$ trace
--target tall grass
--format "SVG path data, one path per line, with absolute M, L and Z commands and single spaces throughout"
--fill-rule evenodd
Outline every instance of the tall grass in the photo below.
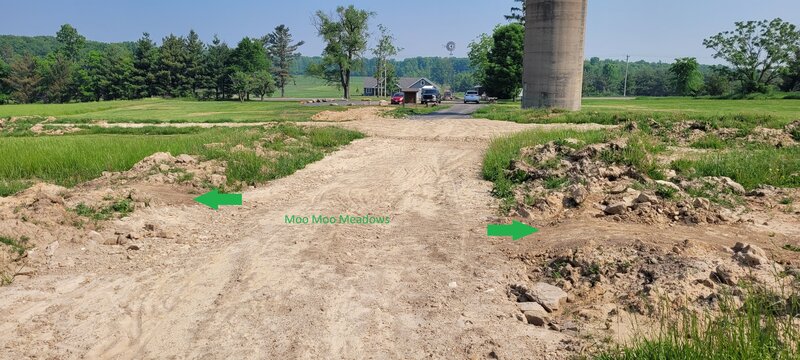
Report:
M 272 102 L 204 101 L 149 99 L 130 101 L 114 101 L 94 103 L 59 104 L 25 104 L 0 106 L 0 118 L 27 116 L 56 117 L 55 123 L 89 123 L 100 120 L 112 123 L 180 123 L 263 122 L 309 121 L 313 115 L 323 110 L 343 111 L 347 108 L 343 106 L 331 106 L 323 107 L 303 105 L 295 102 Z
M 516 104 L 499 104 L 483 107 L 476 112 L 474 117 L 522 123 L 584 123 L 617 124 L 628 122 L 648 122 L 652 120 L 659 122 L 668 122 L 691 120 L 706 122 L 716 127 L 731 127 L 745 129 L 760 126 L 772 128 L 779 128 L 796 119 L 800 109 L 800 102 L 793 100 L 754 100 L 750 101 L 734 100 L 717 100 L 681 98 L 645 98 L 633 100 L 584 99 L 582 112 L 566 112 L 559 110 L 523 110 Z
M 730 296 L 721 296 L 719 313 L 711 312 L 699 314 L 688 312 L 668 315 L 661 319 L 661 329 L 653 339 L 640 338 L 629 346 L 606 352 L 595 357 L 599 360 L 660 360 L 664 359 L 707 360 L 747 360 L 800 359 L 800 330 L 796 318 L 800 313 L 800 299 L 790 296 L 789 300 L 761 289 L 746 290 L 742 305 L 738 306 L 732 301 Z
M 71 186 L 98 177 L 105 171 L 125 171 L 144 158 L 157 152 L 198 155 L 205 159 L 226 161 L 228 167 L 226 175 L 231 183 L 241 182 L 251 185 L 290 174 L 311 162 L 321 159 L 326 153 L 363 136 L 359 132 L 329 127 L 304 129 L 296 126 L 287 125 L 264 130 L 260 128 L 232 128 L 193 130 L 187 134 L 167 135 L 151 135 L 117 134 L 118 129 L 93 129 L 93 133 L 106 130 L 113 134 L 100 134 L 5 138 L 0 141 L 0 169 L 0 192 L 11 193 L 16 192 L 30 180 L 42 180 L 65 186 Z M 294 140 L 281 145 L 281 153 L 272 158 L 256 155 L 255 151 L 231 151 L 233 147 L 241 144 L 248 148 L 260 145 L 264 136 L 280 133 Z M 204 145 L 213 143 L 223 145 L 210 147 Z M 269 148 L 275 144 L 263 144 Z
M 778 187 L 800 187 L 800 147 L 791 147 L 779 148 L 763 147 L 734 149 L 706 154 L 697 159 L 686 159 L 674 161 L 671 166 L 681 174 L 691 177 L 716 176 L 728 176 L 748 189 L 752 189 L 762 185 L 770 185 Z

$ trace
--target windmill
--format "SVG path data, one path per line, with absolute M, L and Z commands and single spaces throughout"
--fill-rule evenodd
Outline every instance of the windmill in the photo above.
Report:
M 449 52 L 451 57 L 452 55 L 453 57 L 453 52 L 455 51 L 456 47 L 456 43 L 452 41 L 449 41 L 445 46 L 445 47 Z

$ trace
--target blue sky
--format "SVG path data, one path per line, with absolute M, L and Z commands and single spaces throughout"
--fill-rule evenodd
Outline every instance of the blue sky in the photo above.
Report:
M 503 16 L 514 3 L 510 0 L 413 0 L 379 1 L 354 0 L 347 2 L 324 0 L 207 1 L 203 0 L 71 0 L 32 0 L 22 1 L 0 0 L 4 19 L 0 23 L 0 34 L 31 35 L 52 35 L 64 23 L 71 23 L 89 39 L 101 41 L 137 40 L 143 31 L 148 31 L 155 40 L 170 33 L 185 34 L 192 27 L 207 41 L 216 33 L 224 40 L 233 45 L 244 36 L 261 36 L 279 24 L 287 24 L 297 37 L 308 42 L 300 51 L 307 55 L 318 55 L 323 47 L 311 23 L 312 14 L 318 9 L 333 10 L 337 4 L 351 4 L 376 12 L 371 25 L 384 24 L 395 32 L 399 44 L 404 50 L 399 57 L 448 55 L 443 46 L 448 40 L 457 42 L 456 56 L 466 56 L 466 45 L 480 33 L 490 32 L 495 25 L 504 22 Z M 702 46 L 703 39 L 718 32 L 732 28 L 735 21 L 779 17 L 800 25 L 800 0 L 589 0 L 586 57 L 622 58 L 629 53 L 634 60 L 669 61 L 677 57 L 693 56 L 705 63 L 712 63 L 711 53 Z

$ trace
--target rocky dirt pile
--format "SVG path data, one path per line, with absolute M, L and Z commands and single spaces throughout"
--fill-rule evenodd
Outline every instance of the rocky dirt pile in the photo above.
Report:
M 745 131 L 735 128 L 723 128 L 715 127 L 708 123 L 697 121 L 683 121 L 672 123 L 667 125 L 654 121 L 650 121 L 649 126 L 652 130 L 654 135 L 661 137 L 678 146 L 690 146 L 710 136 L 726 141 L 741 139 L 749 143 L 758 143 L 767 144 L 778 147 L 791 146 L 796 146 L 800 140 L 799 134 L 795 129 L 800 128 L 800 119 L 788 125 L 783 129 L 776 129 L 760 127 L 756 127 L 749 131 Z
M 519 254 L 513 257 L 524 263 L 529 272 L 526 281 L 509 285 L 508 298 L 516 303 L 518 312 L 514 314 L 520 321 L 555 331 L 570 333 L 584 339 L 599 339 L 619 336 L 623 329 L 638 326 L 646 327 L 648 322 L 666 314 L 686 310 L 698 312 L 719 310 L 720 301 L 741 305 L 745 289 L 756 287 L 765 289 L 785 301 L 796 295 L 796 285 L 800 279 L 800 264 L 787 261 L 780 263 L 772 260 L 765 250 L 753 244 L 738 243 L 724 252 L 709 248 L 702 243 L 687 239 L 674 245 L 671 250 L 666 250 L 660 245 L 652 245 L 636 240 L 622 246 L 608 246 L 589 241 L 580 247 Z
M 124 251 L 143 238 L 174 239 L 179 238 L 179 232 L 171 227 L 153 223 L 141 224 L 134 226 L 116 223 L 112 226 L 108 223 L 124 217 L 129 213 L 161 205 L 190 204 L 194 197 L 212 187 L 223 186 L 226 182 L 224 164 L 217 161 L 199 161 L 194 156 L 184 155 L 173 156 L 168 153 L 156 153 L 144 159 L 125 172 L 105 173 L 99 178 L 70 189 L 50 184 L 38 183 L 18 194 L 10 197 L 0 198 L 0 237 L 6 237 L 21 244 L 23 250 L 17 254 L 17 248 L 0 244 L 5 251 L 0 251 L 0 275 L 12 278 L 16 276 L 29 276 L 42 268 L 70 267 L 74 265 L 74 257 L 66 254 L 90 246 L 120 246 Z
M 312 116 L 312 120 L 316 121 L 337 122 L 351 121 L 370 120 L 381 118 L 386 109 L 378 107 L 358 107 L 349 109 L 346 111 L 323 111 Z
M 628 221 L 655 224 L 681 223 L 686 224 L 714 224 L 738 221 L 736 211 L 714 205 L 707 198 L 690 196 L 686 190 L 696 187 L 699 181 L 713 188 L 733 189 L 734 193 L 744 195 L 744 188 L 727 178 L 704 178 L 697 181 L 676 183 L 668 181 L 653 180 L 632 166 L 610 164 L 601 158 L 606 154 L 625 151 L 627 145 L 623 140 L 580 147 L 576 139 L 560 142 L 554 142 L 523 149 L 520 160 L 513 161 L 506 176 L 523 183 L 516 190 L 517 205 L 515 212 L 520 216 L 537 220 L 552 221 L 573 216 L 582 211 L 589 211 L 616 221 Z
M 90 181 L 88 185 L 98 185 L 111 184 L 124 185 L 130 183 L 134 183 L 154 185 L 165 184 L 174 184 L 186 186 L 199 191 L 213 187 L 223 186 L 227 181 L 225 174 L 226 168 L 224 163 L 217 161 L 200 161 L 195 157 L 185 154 L 174 156 L 168 153 L 161 152 L 148 156 L 133 166 L 130 170 L 123 172 L 104 172 L 100 178 Z

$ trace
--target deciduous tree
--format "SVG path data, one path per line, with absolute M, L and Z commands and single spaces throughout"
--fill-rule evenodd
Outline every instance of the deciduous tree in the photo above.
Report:
M 486 73 L 489 66 L 489 54 L 494 44 L 493 37 L 484 33 L 470 43 L 468 56 L 470 65 L 473 70 L 473 80 L 476 85 L 486 85 Z
M 368 27 L 368 22 L 373 13 L 358 9 L 351 5 L 347 7 L 339 6 L 334 14 L 327 14 L 322 11 L 316 12 L 315 23 L 319 35 L 324 41 L 326 45 L 323 51 L 323 58 L 321 63 L 309 68 L 310 73 L 342 88 L 344 93 L 344 97 L 349 99 L 351 95 L 350 84 L 352 72 L 361 67 L 364 53 L 366 49 L 369 36 Z
M 78 31 L 74 27 L 69 24 L 64 24 L 56 34 L 56 38 L 60 45 L 59 51 L 63 53 L 68 60 L 75 61 L 79 60 L 80 53 L 86 45 L 86 40 L 84 36 L 80 35 Z
M 714 57 L 727 61 L 731 67 L 732 76 L 741 82 L 743 93 L 768 91 L 770 85 L 781 75 L 782 71 L 800 47 L 800 33 L 794 25 L 778 18 L 771 21 L 766 20 L 758 21 L 735 22 L 736 30 L 722 32 L 703 41 L 704 46 L 715 51 Z
M 695 96 L 699 94 L 704 84 L 704 78 L 699 69 L 699 64 L 695 58 L 679 58 L 671 65 L 670 70 L 674 77 L 675 90 L 677 94 L 684 96 Z
M 378 25 L 379 33 L 377 44 L 372 50 L 376 60 L 376 70 L 374 76 L 377 82 L 379 90 L 378 96 L 388 96 L 390 92 L 394 91 L 396 80 L 395 67 L 390 63 L 390 59 L 395 56 L 402 50 L 394 45 L 395 39 L 384 25 Z
M 231 76 L 231 80 L 232 88 L 236 93 L 240 102 L 242 102 L 249 98 L 249 94 L 253 87 L 253 78 L 251 74 L 240 71 L 235 71 Z
M 492 49 L 488 55 L 489 64 L 486 73 L 486 81 L 485 85 L 489 94 L 496 97 L 507 99 L 516 98 L 522 85 L 522 77 L 524 34 L 524 27 L 518 23 L 512 23 L 504 26 L 497 27 L 493 35 L 493 45 Z
M 252 74 L 251 82 L 252 80 L 251 89 L 254 94 L 259 96 L 262 101 L 265 96 L 272 96 L 276 89 L 275 82 L 270 72 L 265 70 L 262 70 Z

